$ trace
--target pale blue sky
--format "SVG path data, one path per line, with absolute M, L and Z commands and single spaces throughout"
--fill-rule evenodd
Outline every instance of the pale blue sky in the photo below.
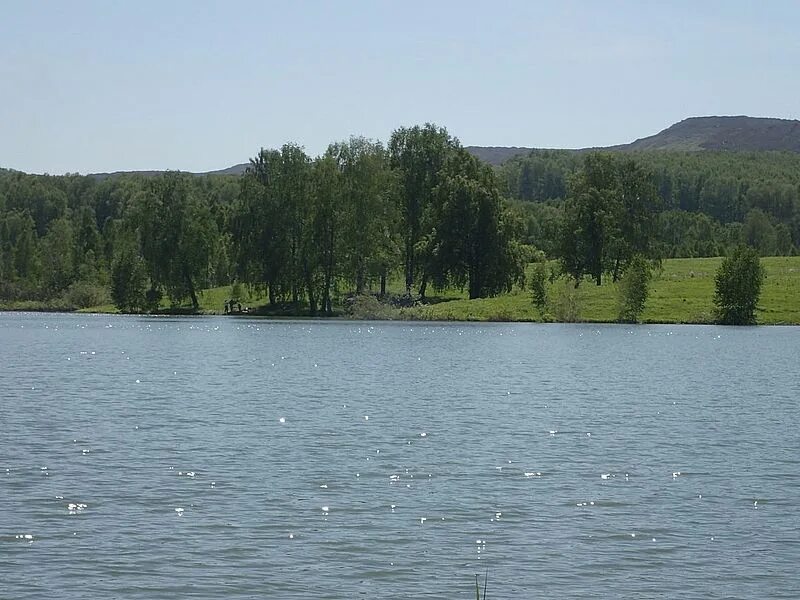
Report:
M 397 126 L 433 121 L 446 127 L 466 145 L 578 147 L 620 144 L 653 133 L 689 115 L 732 114 L 794 118 L 800 117 L 800 1 L 645 1 L 371 1 L 220 2 L 198 1 L 33 1 L 3 2 L 0 8 L 0 166 L 33 172 L 63 173 L 139 169 L 212 170 L 245 161 L 260 149 L 294 141 L 317 155 L 331 142 L 357 134 L 385 140 Z

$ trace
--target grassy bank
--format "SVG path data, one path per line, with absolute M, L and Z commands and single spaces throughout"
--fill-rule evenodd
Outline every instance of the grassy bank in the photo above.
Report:
M 548 305 L 543 314 L 533 306 L 530 292 L 520 290 L 495 298 L 475 300 L 459 299 L 415 309 L 421 319 L 457 320 L 533 321 L 552 320 L 557 321 L 616 322 L 619 310 L 617 285 L 607 280 L 599 287 L 587 280 L 576 290 L 571 284 L 563 280 L 558 280 L 548 285 Z M 712 323 L 714 319 L 714 277 L 722 258 L 700 259 L 670 259 L 664 261 L 662 270 L 651 283 L 651 290 L 641 321 L 653 323 Z M 762 291 L 757 318 L 760 324 L 800 324 L 800 257 L 769 257 L 762 259 L 767 275 Z
M 360 304 L 352 311 L 339 307 L 338 315 L 346 315 L 349 311 L 358 318 L 476 321 L 557 321 L 616 322 L 619 311 L 617 284 L 607 280 L 599 287 L 587 280 L 576 289 L 569 281 L 557 280 L 548 284 L 548 307 L 542 312 L 533 305 L 530 291 L 518 289 L 496 298 L 469 300 L 462 290 L 448 290 L 430 299 L 431 303 L 408 308 L 395 308 L 370 300 Z M 713 323 L 714 276 L 722 258 L 698 259 L 668 259 L 652 281 L 650 294 L 641 321 L 651 323 Z M 760 324 L 800 324 L 800 257 L 769 257 L 761 259 L 767 273 L 756 318 Z M 230 286 L 204 290 L 200 296 L 200 314 L 222 314 L 225 301 L 231 296 Z M 288 316 L 287 310 L 267 311 L 265 298 L 257 294 L 242 298 L 242 304 L 262 315 Z M 116 312 L 113 306 L 107 305 L 88 309 L 94 312 Z M 174 307 L 175 312 L 186 312 L 190 307 Z M 165 305 L 163 311 L 168 312 L 171 308 Z M 399 293 L 400 289 L 390 290 Z

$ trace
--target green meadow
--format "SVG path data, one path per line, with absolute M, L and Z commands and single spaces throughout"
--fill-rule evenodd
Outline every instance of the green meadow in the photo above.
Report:
M 542 313 L 533 305 L 530 290 L 519 290 L 494 298 L 471 300 L 462 297 L 415 309 L 420 319 L 496 321 L 555 321 L 616 322 L 619 314 L 619 298 L 618 285 L 607 278 L 600 287 L 586 279 L 576 290 L 572 282 L 561 279 L 548 284 L 548 306 Z M 655 274 L 650 286 L 650 292 L 641 321 L 648 323 L 714 323 L 714 276 L 723 258 L 700 258 L 696 259 L 668 259 L 663 262 L 662 270 Z M 757 317 L 759 324 L 800 324 L 800 257 L 769 257 L 761 259 L 767 273 L 762 290 Z

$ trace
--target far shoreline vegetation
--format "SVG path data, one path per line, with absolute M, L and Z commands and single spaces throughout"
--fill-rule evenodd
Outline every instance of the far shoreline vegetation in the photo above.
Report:
M 584 284 L 577 288 L 561 278 L 547 284 L 550 305 L 544 314 L 534 306 L 529 289 L 518 288 L 497 297 L 471 300 L 460 290 L 448 290 L 428 299 L 430 303 L 407 307 L 393 305 L 391 300 L 401 298 L 399 287 L 391 286 L 384 302 L 379 299 L 376 291 L 369 292 L 358 302 L 352 297 L 335 306 L 333 319 L 425 321 L 568 323 L 619 323 L 619 285 L 608 281 L 600 287 Z M 664 259 L 661 271 L 653 276 L 649 298 L 639 321 L 643 324 L 717 324 L 713 301 L 715 273 L 722 262 L 722 257 L 696 259 Z M 759 325 L 800 325 L 800 257 L 766 257 L 761 259 L 767 273 L 756 316 Z M 234 297 L 233 285 L 204 290 L 199 293 L 200 307 L 196 312 L 188 303 L 176 306 L 165 303 L 152 315 L 224 315 L 224 303 Z M 250 291 L 240 286 L 239 302 L 249 311 L 231 316 L 238 317 L 325 319 L 304 313 L 294 314 L 289 306 L 269 308 L 266 296 L 255 290 Z M 71 312 L 105 314 L 121 314 L 113 304 L 78 309 L 25 302 L 0 307 L 0 310 L 42 312 Z M 571 305 L 574 313 L 565 316 Z
M 532 151 L 496 167 L 480 162 L 443 128 L 428 124 L 395 130 L 387 144 L 358 137 L 331 145 L 323 155 L 312 159 L 296 144 L 258 152 L 243 175 L 192 175 L 174 172 L 153 175 L 87 176 L 39 176 L 0 170 L 0 310 L 114 312 L 145 314 L 225 314 L 230 300 L 258 316 L 461 321 L 800 324 L 800 257 L 794 256 L 800 243 L 800 155 L 787 152 L 602 152 Z

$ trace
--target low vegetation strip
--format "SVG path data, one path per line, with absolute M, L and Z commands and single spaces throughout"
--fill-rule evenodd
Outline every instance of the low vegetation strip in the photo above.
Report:
M 530 289 L 517 287 L 510 293 L 491 298 L 468 299 L 466 291 L 446 290 L 431 298 L 429 303 L 406 307 L 393 306 L 373 298 L 363 302 L 343 302 L 336 306 L 336 315 L 343 317 L 374 319 L 465 321 L 582 322 L 617 322 L 620 310 L 619 285 L 608 279 L 599 287 L 587 278 L 576 290 L 571 279 L 557 278 L 546 283 L 547 295 L 546 307 L 541 310 L 535 306 Z M 667 259 L 654 275 L 641 321 L 647 323 L 715 323 L 714 305 L 715 275 L 723 258 L 699 258 L 695 259 Z M 756 315 L 758 324 L 787 324 L 800 325 L 800 257 L 768 257 L 761 259 L 766 275 Z M 231 286 L 207 289 L 200 294 L 200 312 L 207 314 L 222 314 L 225 301 L 232 296 Z M 267 299 L 251 292 L 241 299 L 250 314 L 282 316 L 281 311 L 268 309 Z M 116 312 L 112 304 L 88 309 L 97 312 Z M 185 311 L 188 307 L 169 307 L 165 305 L 163 311 Z M 400 281 L 389 287 L 389 292 L 400 292 Z M 529 276 L 535 265 L 530 265 L 528 271 Z

